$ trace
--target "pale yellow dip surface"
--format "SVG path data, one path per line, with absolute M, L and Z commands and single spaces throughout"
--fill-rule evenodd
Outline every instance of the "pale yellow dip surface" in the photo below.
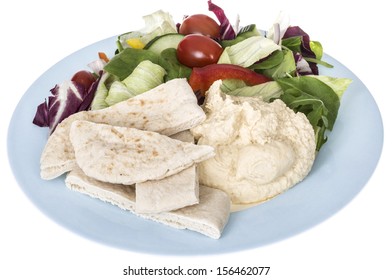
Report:
M 233 97 L 220 92 L 220 81 L 213 84 L 207 95 L 204 108 L 207 116 L 206 121 L 191 130 L 199 144 L 214 146 L 216 156 L 199 164 L 199 183 L 223 190 L 230 195 L 233 206 L 232 211 L 242 209 L 266 200 L 286 190 L 304 179 L 311 169 L 315 158 L 315 141 L 314 130 L 304 114 L 295 112 L 289 108 L 280 100 L 276 100 L 270 103 L 264 102 L 259 98 L 253 97 Z

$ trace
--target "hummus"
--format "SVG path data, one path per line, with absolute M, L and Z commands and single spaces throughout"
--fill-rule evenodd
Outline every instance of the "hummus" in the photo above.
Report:
M 310 171 L 314 161 L 316 148 L 314 130 L 305 115 L 301 113 L 296 113 L 285 105 L 285 103 L 278 99 L 270 103 L 265 102 L 255 97 L 237 97 L 226 95 L 220 91 L 221 81 L 217 81 L 211 87 L 207 95 L 204 107 L 207 117 L 205 121 L 191 130 L 199 144 L 214 146 L 216 154 L 214 157 L 199 163 L 199 179 L 201 184 L 225 191 L 230 197 L 233 204 L 250 204 L 260 202 L 276 196 L 304 179 Z

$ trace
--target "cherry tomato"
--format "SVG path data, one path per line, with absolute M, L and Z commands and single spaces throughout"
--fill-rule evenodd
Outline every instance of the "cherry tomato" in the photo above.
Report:
M 178 45 L 177 50 L 177 58 L 182 64 L 192 68 L 195 67 L 202 67 L 211 64 L 216 63 L 223 51 L 223 49 L 217 42 L 210 38 L 206 36 L 197 34 L 191 34 L 185 36 Z
M 218 38 L 220 34 L 220 27 L 216 21 L 210 17 L 206 15 L 200 14 L 195 14 L 185 18 L 179 28 L 179 33 L 184 35 L 193 34 L 199 34 L 207 36 L 214 38 Z
M 86 89 L 84 90 L 88 90 L 93 82 L 97 79 L 96 78 L 92 73 L 85 70 L 81 70 L 77 72 L 76 72 L 71 79 L 71 81 L 75 82 L 81 85 Z

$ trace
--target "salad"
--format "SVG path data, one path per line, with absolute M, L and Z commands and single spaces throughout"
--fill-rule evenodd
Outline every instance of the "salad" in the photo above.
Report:
M 332 130 L 337 117 L 342 95 L 352 81 L 349 79 L 323 76 L 319 74 L 318 67 L 334 67 L 323 60 L 323 51 L 322 44 L 312 40 L 304 30 L 297 26 L 291 26 L 284 20 L 274 23 L 268 31 L 263 31 L 255 24 L 239 27 L 231 24 L 222 9 L 208 0 L 208 10 L 211 15 L 197 14 L 184 17 L 182 22 L 176 23 L 169 13 L 160 10 L 152 14 L 144 16 L 145 28 L 119 35 L 115 44 L 115 50 L 113 54 L 98 53 L 98 59 L 88 65 L 91 70 L 81 70 L 73 75 L 69 80 L 55 85 L 49 97 L 38 107 L 32 123 L 42 127 L 48 127 L 51 134 L 62 120 L 75 113 L 86 110 L 99 110 L 138 95 L 176 78 L 186 78 L 198 99 L 201 105 L 204 100 L 205 94 L 214 81 L 223 80 L 221 90 L 230 95 L 259 97 L 268 102 L 280 98 L 291 110 L 304 113 L 312 126 L 316 137 L 317 152 L 327 140 L 327 133 Z

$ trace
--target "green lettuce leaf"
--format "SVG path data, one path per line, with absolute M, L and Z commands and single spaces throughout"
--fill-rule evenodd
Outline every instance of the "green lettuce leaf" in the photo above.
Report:
M 157 64 L 159 60 L 159 55 L 158 55 L 151 51 L 143 49 L 126 48 L 121 52 L 116 55 L 105 65 L 104 70 L 116 76 L 121 80 L 125 79 L 126 77 L 130 75 L 137 66 L 143 61 L 148 60 L 152 62 Z
M 130 75 L 121 81 L 114 81 L 111 85 L 105 99 L 106 104 L 110 106 L 122 101 L 126 100 L 130 98 L 143 93 L 163 83 L 166 72 L 164 68 L 157 64 L 155 64 L 148 60 L 145 60 L 138 64 Z
M 134 96 L 127 88 L 125 84 L 120 81 L 116 81 L 112 83 L 112 84 L 105 99 L 105 103 L 109 106 L 111 106 L 117 103 L 128 99 Z
M 148 60 L 145 60 L 140 63 L 129 76 L 122 81 L 125 85 L 130 93 L 134 96 L 138 95 L 147 91 L 163 83 L 166 72 L 164 68 L 157 64 L 155 64 Z
M 270 81 L 262 84 L 251 86 L 247 86 L 239 87 L 233 90 L 228 90 L 227 87 L 224 87 L 224 82 L 221 88 L 222 91 L 230 95 L 234 96 L 238 96 L 257 97 L 262 99 L 263 101 L 268 102 L 273 99 L 279 98 L 283 93 L 283 91 L 278 82 L 274 81 Z
M 225 48 L 219 59 L 218 63 L 223 64 L 225 63 L 239 65 L 244 67 L 248 67 L 260 60 L 268 56 L 275 51 L 281 49 L 281 47 L 273 42 L 273 41 L 262 36 L 252 36 L 234 45 Z
M 126 33 L 122 34 L 118 37 L 117 44 L 118 48 L 120 52 L 124 49 L 129 48 L 127 41 L 129 39 L 137 38 L 145 45 L 150 41 L 156 37 L 169 33 L 176 33 L 177 31 L 175 22 L 170 14 L 161 10 L 159 10 L 151 14 L 143 16 L 145 23 L 145 27 L 139 30 Z
M 159 61 L 159 65 L 161 65 L 166 71 L 165 82 L 176 78 L 189 78 L 189 77 L 191 73 L 192 69 L 182 64 L 178 61 L 176 53 L 177 53 L 176 49 L 174 48 L 170 48 L 163 50 L 160 54 Z
M 337 78 L 328 76 L 320 75 L 312 75 L 311 77 L 317 78 L 329 86 L 333 89 L 340 99 L 342 98 L 343 94 L 347 89 L 348 87 L 352 82 L 352 80 L 348 78 Z
M 283 49 L 282 51 L 283 57 L 280 63 L 277 65 L 271 68 L 262 70 L 263 71 L 257 70 L 256 71 L 273 79 L 283 78 L 289 76 L 293 76 L 295 73 L 296 69 L 296 65 L 294 57 L 292 51 L 287 49 Z

